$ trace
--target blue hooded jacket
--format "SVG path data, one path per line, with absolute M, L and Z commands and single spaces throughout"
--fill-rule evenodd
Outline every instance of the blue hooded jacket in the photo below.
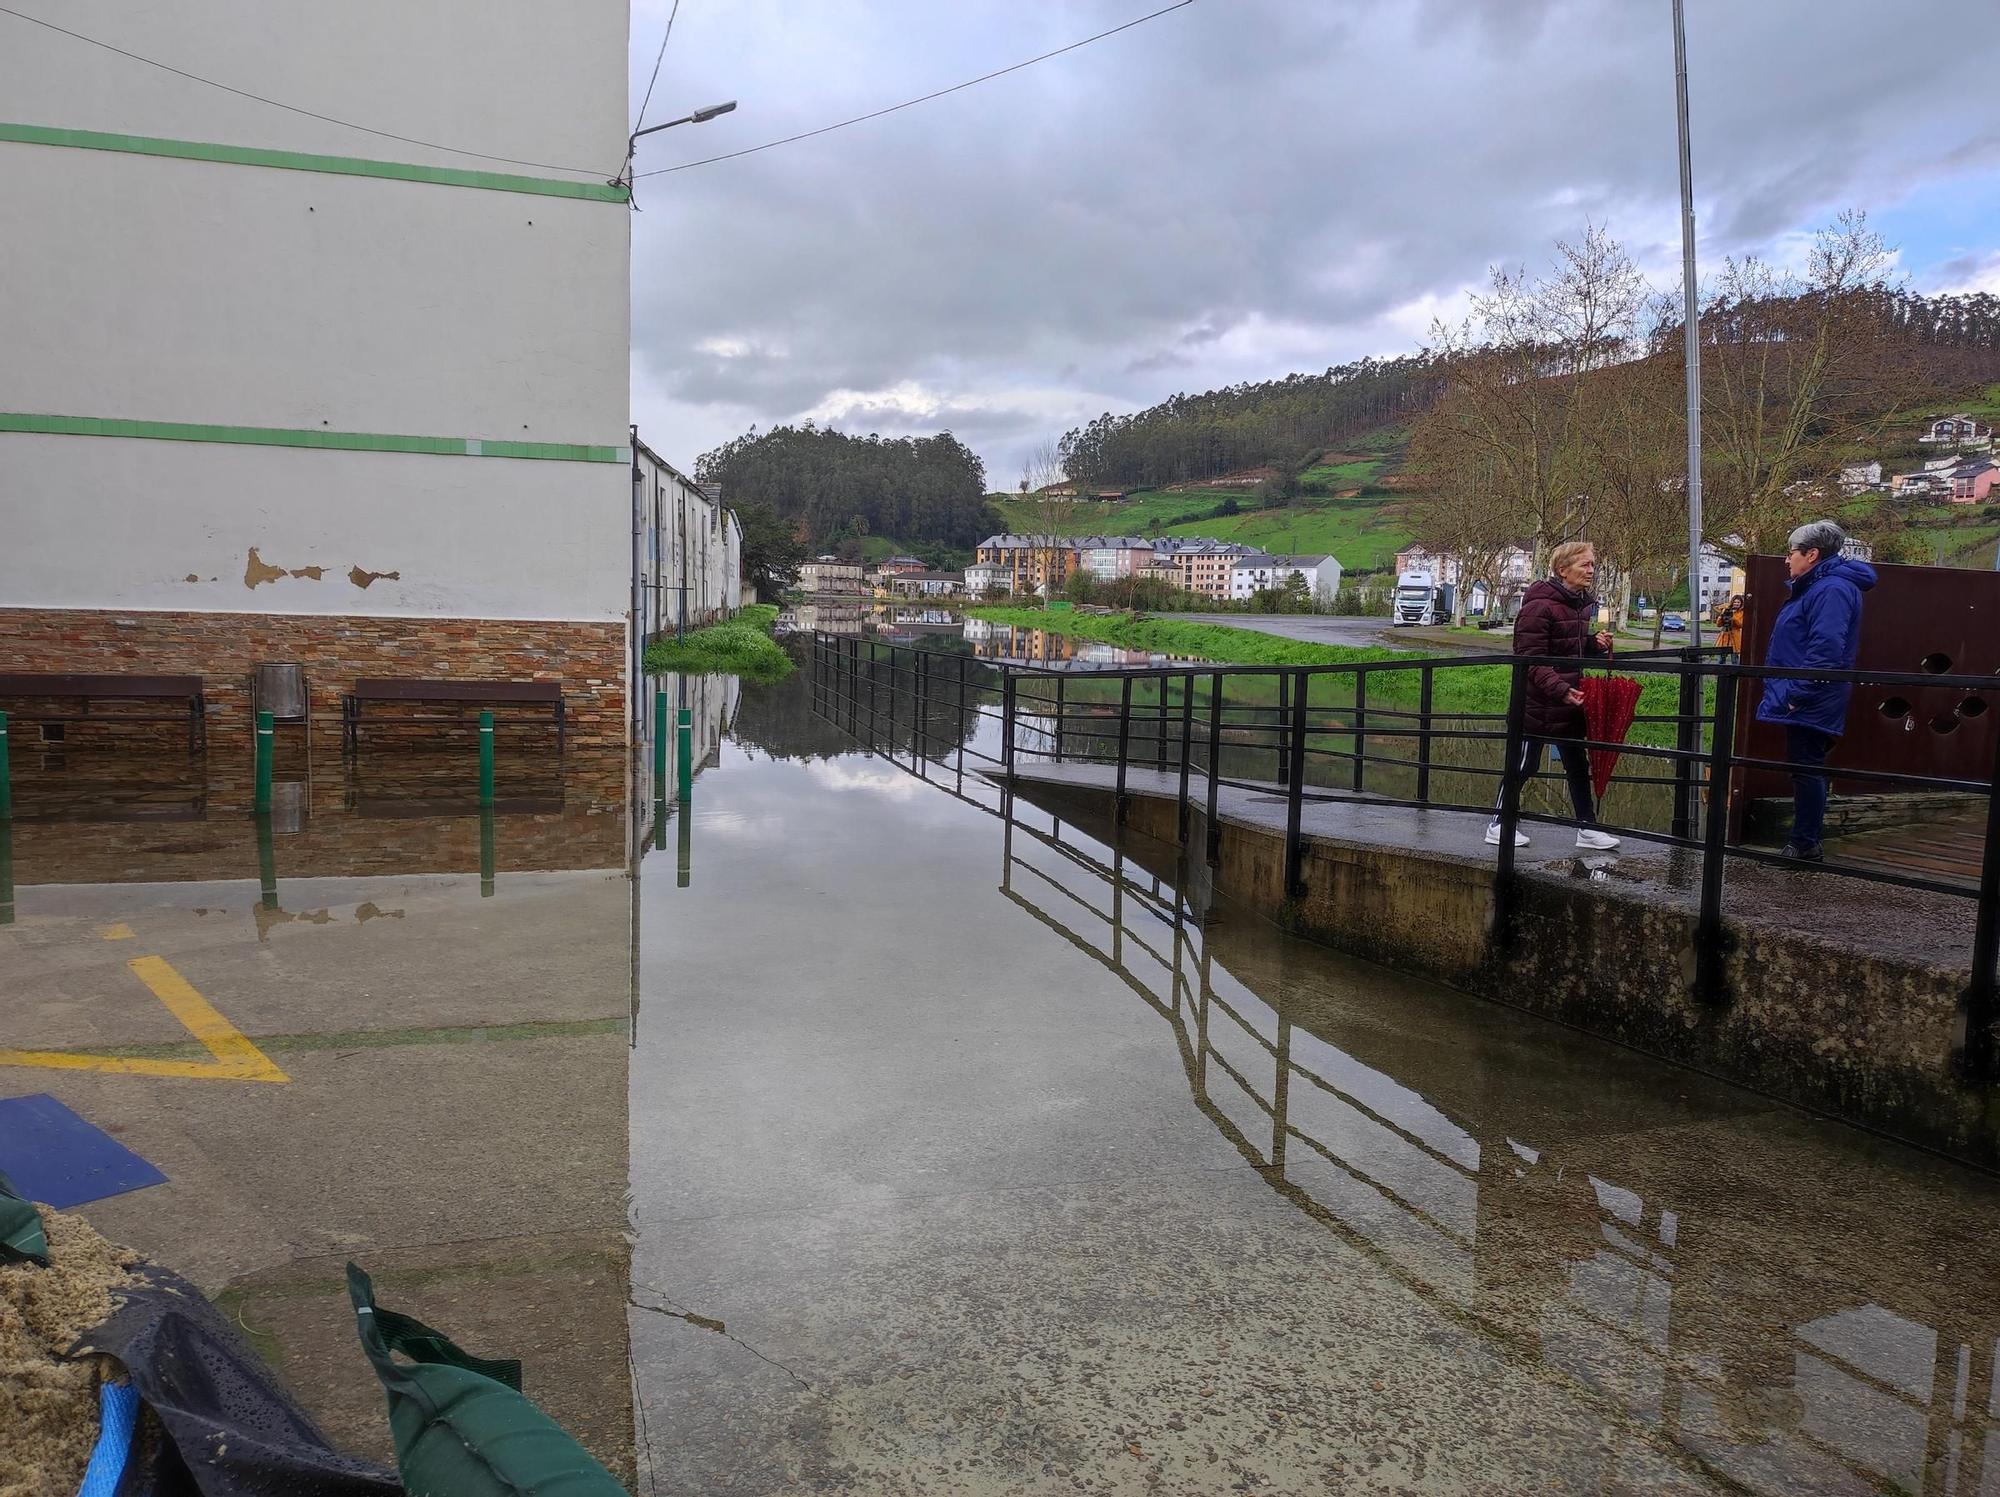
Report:
M 1875 585 L 1878 575 L 1869 564 L 1837 556 L 1824 559 L 1789 584 L 1790 598 L 1776 618 L 1764 664 L 1775 667 L 1853 670 L 1858 656 L 1863 594 Z M 1806 726 L 1836 736 L 1843 732 L 1852 686 L 1844 682 L 1820 682 L 1804 679 L 1769 679 L 1756 715 L 1760 720 L 1787 726 Z

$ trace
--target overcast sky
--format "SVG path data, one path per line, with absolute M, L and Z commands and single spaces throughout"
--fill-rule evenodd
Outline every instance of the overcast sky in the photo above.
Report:
M 1134 410 L 1169 395 L 1416 348 L 1437 314 L 1457 315 L 1492 263 L 1544 262 L 1554 239 L 1605 222 L 1661 285 L 1679 285 L 1670 0 L 1195 0 L 1194 4 L 1082 50 L 904 112 L 759 154 L 640 180 L 634 228 L 633 414 L 647 440 L 680 464 L 749 428 L 808 418 L 858 433 L 955 432 L 985 459 L 989 488 L 1012 488 L 1028 449 L 1106 410 Z M 1847 205 L 1867 209 L 1915 289 L 2000 288 L 2000 15 L 1982 0 L 1688 0 L 1698 222 L 1703 266 L 1747 250 L 1795 260 L 1809 231 Z M 1155 0 L 682 0 L 647 123 L 735 97 L 737 113 L 643 141 L 640 172 L 754 145 L 956 83 L 1144 14 Z M 635 113 L 673 0 L 635 0 L 632 19 L 632 106 Z

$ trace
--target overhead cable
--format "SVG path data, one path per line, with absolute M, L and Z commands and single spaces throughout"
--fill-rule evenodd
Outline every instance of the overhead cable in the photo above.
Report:
M 639 113 L 631 132 L 634 136 L 643 128 L 646 111 L 659 74 L 664 55 L 678 12 L 680 0 L 673 0 L 673 4 Z
M 466 157 L 544 170 L 579 174 L 602 179 L 601 169 L 547 163 L 470 150 L 387 131 L 313 111 L 196 74 L 0 4 L 1 13 L 178 76 L 262 104 L 377 137 Z
M 821 135 L 913 107 L 1012 73 L 1105 39 L 1192 4 L 1196 0 L 1177 0 L 1171 4 L 1120 25 L 1056 49 L 939 90 L 852 118 L 740 150 L 636 174 L 639 178 L 662 175 L 746 156 Z

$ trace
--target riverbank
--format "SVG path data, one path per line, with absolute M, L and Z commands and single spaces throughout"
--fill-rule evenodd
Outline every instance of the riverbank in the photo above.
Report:
M 966 609 L 968 616 L 996 623 L 1221 664 L 1309 666 L 1408 661 L 1413 665 L 1429 655 L 1383 646 L 1340 646 L 1289 639 L 1233 626 L 1153 616 L 1059 612 L 1011 606 L 987 606 Z M 1433 710 L 1444 715 L 1505 715 L 1512 671 L 1502 665 L 1458 666 L 1435 673 Z M 1415 668 L 1371 673 L 1368 690 L 1371 702 L 1416 704 L 1421 690 L 1420 673 Z M 1636 711 L 1642 716 L 1668 716 L 1678 711 L 1679 682 L 1669 675 L 1641 675 L 1642 691 Z M 1639 722 L 1634 724 L 1627 741 L 1645 746 L 1672 747 L 1672 724 Z M 1506 653 L 1507 641 L 1500 639 L 1493 653 Z M 1239 688 L 1255 693 L 1256 683 L 1245 682 Z M 1276 686 L 1269 686 L 1269 699 L 1276 700 Z
M 673 672 L 692 675 L 730 674 L 761 682 L 782 681 L 794 668 L 792 660 L 772 636 L 779 610 L 776 605 L 754 604 L 742 607 L 729 620 L 693 631 L 680 640 L 664 638 L 655 640 L 645 651 L 644 664 L 649 673 Z

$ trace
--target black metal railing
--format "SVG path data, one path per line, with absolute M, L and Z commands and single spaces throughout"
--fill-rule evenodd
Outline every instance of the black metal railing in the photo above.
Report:
M 1574 818 L 1524 805 L 1521 779 L 1503 772 L 1523 759 L 1529 672 L 1538 666 L 1577 667 L 1576 659 L 1486 655 L 1297 666 L 1176 664 L 1088 669 L 979 662 L 962 653 L 819 635 L 813 649 L 815 703 L 870 744 L 885 736 L 926 762 L 954 754 L 1013 778 L 1027 760 L 1080 761 L 1110 768 L 1117 821 L 1128 814 L 1133 773 L 1152 771 L 1149 788 L 1176 799 L 1179 839 L 1188 841 L 1194 809 L 1203 810 L 1209 861 L 1220 853 L 1220 795 L 1228 789 L 1284 796 L 1284 881 L 1288 894 L 1303 895 L 1308 806 L 1349 803 L 1487 815 L 1500 824 L 1494 878 L 1496 942 L 1513 943 L 1519 902 L 1514 833 L 1523 822 L 1573 826 Z M 1784 669 L 1735 663 L 1712 649 L 1619 654 L 1619 673 L 1672 682 L 1673 711 L 1640 711 L 1625 742 L 1570 741 L 1621 755 L 1604 801 L 1630 814 L 1599 817 L 1602 829 L 1618 837 L 1692 853 L 1699 883 L 1695 988 L 1704 1001 L 1725 1003 L 1725 874 L 1731 863 L 1797 866 L 1774 851 L 1731 839 L 1727 787 L 1738 770 L 1789 772 L 1800 766 L 1738 752 L 1739 701 L 1750 686 L 1780 678 L 1966 693 L 2000 692 L 1994 678 L 1906 672 Z M 1973 1075 L 1994 1074 L 1995 965 L 2000 957 L 2000 748 L 1984 778 L 1828 766 L 1835 779 L 1972 796 L 1984 807 L 1985 835 L 1977 878 L 1968 882 L 1833 860 L 1811 866 L 1816 873 L 1975 901 L 1976 915 L 1964 1009 L 1963 1062 Z M 1505 710 L 1493 711 L 1493 672 L 1505 672 Z M 1452 689 L 1477 680 L 1472 671 L 1487 671 L 1484 691 Z

